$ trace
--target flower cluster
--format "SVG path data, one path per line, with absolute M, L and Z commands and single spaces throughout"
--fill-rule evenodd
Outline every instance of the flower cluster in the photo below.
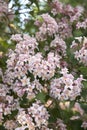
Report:
M 0 1 L 0 17 L 6 13 L 8 12 L 8 5 L 5 1 L 1 0 Z
M 82 22 L 77 22 L 76 26 L 78 30 L 79 29 L 81 28 L 86 29 L 87 27 L 87 19 L 86 19 Z
M 60 56 L 56 55 L 53 54 L 55 53 L 50 53 L 52 52 L 48 53 L 47 59 L 43 59 L 43 58 L 40 53 L 38 53 L 32 57 L 30 59 L 30 72 L 32 72 L 36 78 L 36 76 L 43 78 L 41 79 L 45 80 L 43 79 L 47 80 L 53 77 L 54 76 L 56 67 L 60 67 Z
M 56 69 L 56 68 L 60 68 L 60 61 L 61 57 L 53 52 L 49 52 L 46 58 L 43 57 L 42 53 L 39 52 L 35 53 L 35 49 L 39 50 L 38 49 L 38 44 L 35 38 L 27 35 L 26 34 L 22 36 L 21 34 L 15 34 L 17 35 L 12 35 L 12 37 L 11 39 L 17 42 L 17 43 L 16 47 L 14 51 L 10 50 L 8 56 L 9 57 L 7 61 L 7 69 L 4 76 L 3 77 L 3 82 L 9 85 L 10 85 L 11 89 L 13 89 L 14 93 L 15 91 L 19 97 L 22 97 L 26 91 L 28 99 L 31 99 L 35 97 L 35 95 L 37 92 L 38 91 L 40 92 L 43 87 L 40 83 L 37 77 L 42 78 L 42 80 L 48 80 L 54 76 Z M 60 42 L 64 44 L 62 48 L 63 48 L 64 54 L 65 52 L 66 46 L 64 41 L 61 40 Z M 33 74 L 34 79 L 31 79 L 30 73 Z M 30 81 L 33 80 L 32 82 Z
M 72 27 L 69 23 L 69 21 L 66 17 L 62 17 L 64 18 L 60 18 L 62 19 L 57 21 L 58 27 L 58 35 L 62 38 L 64 39 L 72 36 Z
M 10 21 L 13 20 L 14 16 L 12 9 L 10 9 L 8 5 L 8 1 L 2 0 L 0 0 L 0 22 L 2 22 L 2 18 L 4 20 L 3 18 L 8 18 Z
M 4 117 L 2 116 L 5 116 L 10 115 L 12 111 L 14 111 L 19 108 L 19 103 L 18 99 L 14 99 L 14 97 L 10 95 L 9 87 L 8 86 L 4 84 L 0 84 L 0 121 L 2 124 Z M 5 127 L 9 127 L 7 126 L 11 125 L 9 121 L 7 121 L 5 125 L 4 123 Z M 15 124 L 13 123 L 12 122 L 13 125 L 11 127 Z
M 61 71 L 61 75 L 62 74 L 64 75 L 59 78 L 56 78 L 51 81 L 50 88 L 50 95 L 56 99 L 61 100 L 66 100 L 70 99 L 71 100 L 75 100 L 76 97 L 80 95 L 81 90 L 82 86 L 82 83 L 81 83 L 83 79 L 81 75 L 80 78 L 75 79 L 73 75 L 72 74 L 68 74 L 68 72 L 67 68 L 63 68 Z
M 72 47 L 75 51 L 74 54 L 76 59 L 81 63 L 83 63 L 86 67 L 87 65 L 87 38 L 85 37 L 79 37 L 75 38 L 76 39 L 72 42 L 71 49 Z M 78 42 L 75 41 L 78 40 Z
M 59 13 L 63 14 L 67 16 L 69 16 L 71 22 L 76 21 L 77 21 L 82 14 L 84 10 L 83 7 L 79 6 L 75 7 L 75 8 L 68 4 L 69 5 L 62 4 L 64 3 L 59 2 L 59 0 L 53 0 L 52 3 L 52 11 L 51 12 L 55 15 Z M 67 9 L 68 9 L 68 10 L 67 11 Z
M 84 121 L 81 126 L 83 128 L 86 130 L 87 126 L 87 122 L 85 121 Z
M 29 76 L 28 77 L 30 70 L 34 71 L 33 70 L 29 68 L 33 66 L 33 64 L 31 64 L 31 61 L 34 60 L 34 52 L 35 54 L 34 50 L 37 48 L 38 42 L 37 44 L 36 39 L 27 35 L 24 35 L 23 37 L 19 34 L 15 34 L 17 35 L 13 35 L 11 39 L 18 42 L 18 44 L 16 46 L 15 51 L 10 50 L 8 55 L 9 57 L 9 59 L 7 61 L 7 69 L 4 76 L 3 77 L 3 82 L 6 83 L 11 86 L 11 87 L 14 91 L 15 92 L 17 93 L 19 97 L 23 96 L 23 95 L 25 92 L 25 90 L 28 94 L 28 98 L 35 97 L 35 96 L 34 92 L 33 92 L 36 87 L 39 92 L 42 88 L 42 87 L 37 79 L 35 81 L 31 82 L 29 81 L 31 80 Z
M 67 130 L 66 127 L 66 125 L 62 122 L 64 121 L 58 118 L 56 124 L 56 128 L 59 130 Z
M 17 125 L 17 122 L 13 120 L 7 120 L 4 125 L 4 126 L 7 130 L 11 130 L 16 129 Z
M 35 128 L 40 128 L 38 129 L 44 130 L 42 129 L 48 125 L 48 123 L 49 115 L 46 109 L 43 105 L 41 105 L 40 101 L 36 101 L 35 104 L 34 102 L 30 108 L 28 108 L 27 112 L 26 112 L 22 110 L 20 110 L 19 114 L 18 112 L 17 120 L 22 126 L 26 126 L 27 128 L 31 130 L 35 130 Z M 34 123 L 33 121 L 34 119 Z
M 54 40 L 51 41 L 50 46 L 50 47 L 54 47 L 55 48 L 55 52 L 56 50 L 58 54 L 62 52 L 62 55 L 66 55 L 66 48 L 67 48 L 66 44 L 64 40 L 58 36 L 56 36 Z
M 39 32 L 36 33 L 36 36 L 37 40 L 41 40 L 42 41 L 46 40 L 48 34 L 48 36 L 53 36 L 54 33 L 55 35 L 58 31 L 58 27 L 57 23 L 53 17 L 51 17 L 48 13 L 46 14 L 41 15 L 43 21 L 40 26 L 39 28 Z

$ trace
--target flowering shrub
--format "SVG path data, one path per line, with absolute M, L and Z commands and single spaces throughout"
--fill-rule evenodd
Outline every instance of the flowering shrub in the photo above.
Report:
M 74 7 L 68 4 L 64 4 L 57 0 L 48 1 L 47 2 L 47 7 L 50 6 L 49 11 L 48 11 L 37 16 L 34 21 L 33 26 L 35 26 L 35 30 L 34 35 L 23 33 L 17 33 L 12 35 L 10 39 L 10 43 L 14 43 L 15 45 L 14 49 L 10 48 L 6 54 L 7 60 L 5 61 L 6 65 L 4 69 L 1 66 L 0 73 L 0 129 L 3 130 L 76 130 L 80 130 L 87 129 L 87 109 L 86 111 L 87 103 L 87 94 L 86 96 L 87 88 L 87 37 L 85 33 L 86 26 L 85 8 L 78 6 Z M 2 9 L 5 7 L 4 11 L 0 10 L 0 17 L 7 12 L 8 7 L 3 4 Z M 81 33 L 78 36 L 75 34 L 78 29 L 78 34 Z M 1 52 L 0 59 L 4 58 L 3 57 Z M 1 1 L 0 6 L 2 5 Z M 75 125 L 72 124 L 75 123 Z

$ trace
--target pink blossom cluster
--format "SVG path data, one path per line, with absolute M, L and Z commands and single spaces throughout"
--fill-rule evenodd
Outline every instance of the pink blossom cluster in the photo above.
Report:
M 64 121 L 58 118 L 56 124 L 56 128 L 59 130 L 67 130 L 66 125 L 62 122 Z
M 86 130 L 87 128 L 87 121 L 83 121 L 82 125 L 80 126 Z
M 87 66 L 87 38 L 85 37 L 79 37 L 75 38 L 75 39 L 72 43 L 71 48 L 75 49 L 74 50 L 74 53 L 75 57 L 79 62 L 85 64 L 83 65 Z M 78 42 L 75 41 L 78 40 Z
M 80 95 L 81 90 L 82 86 L 82 83 L 81 83 L 83 79 L 81 74 L 80 78 L 75 79 L 73 75 L 68 73 L 68 69 L 67 68 L 63 68 L 60 73 L 64 76 L 59 77 L 61 78 L 56 78 L 51 81 L 50 88 L 50 95 L 56 99 L 61 100 L 66 100 L 70 99 L 71 100 L 75 100 L 76 97 Z
M 13 35 L 11 39 L 14 39 L 12 40 L 17 41 L 17 43 L 16 47 L 14 51 L 10 50 L 8 56 L 9 57 L 7 61 L 7 69 L 3 78 L 4 83 L 8 83 L 6 84 L 11 85 L 12 89 L 14 89 L 15 93 L 16 91 L 18 95 L 21 96 L 23 95 L 25 91 L 28 91 L 28 94 L 31 93 L 30 95 L 33 95 L 34 97 L 34 89 L 36 89 L 40 91 L 43 87 L 42 86 L 39 82 L 37 78 L 38 77 L 43 79 L 41 80 L 48 80 L 54 76 L 56 68 L 60 68 L 60 61 L 61 57 L 57 52 L 57 54 L 53 52 L 49 52 L 46 58 L 43 57 L 42 53 L 39 52 L 35 53 L 35 49 L 39 50 L 38 49 L 38 44 L 35 38 L 33 37 L 27 36 L 29 35 L 24 35 L 22 39 L 22 36 L 18 34 L 15 35 Z M 30 82 L 31 78 L 29 75 L 29 73 L 32 73 L 34 77 L 34 81 Z M 64 44 L 65 48 L 63 49 L 66 49 L 65 42 Z M 62 39 L 61 42 L 63 42 Z
M 39 44 L 34 37 L 31 37 L 25 34 L 24 35 L 20 34 L 15 34 L 17 35 L 12 35 L 11 39 L 12 41 L 17 42 L 14 52 L 13 50 L 9 50 L 7 62 L 7 68 L 4 74 L 3 75 L 1 71 L 1 74 L 3 82 L 1 89 L 1 93 L 2 102 L 0 106 L 1 112 L 0 116 L 0 120 L 3 122 L 4 116 L 3 118 L 3 114 L 7 116 L 8 115 L 12 113 L 12 111 L 19 110 L 17 118 L 17 120 L 15 116 L 15 122 L 11 124 L 12 125 L 11 128 L 15 126 L 14 125 L 17 121 L 23 126 L 19 127 L 18 123 L 17 125 L 17 128 L 15 128 L 16 130 L 21 129 L 29 128 L 29 129 L 33 130 L 37 127 L 39 127 L 39 129 L 44 130 L 44 129 L 49 130 L 49 128 L 47 128 L 48 122 L 48 120 L 47 122 L 49 115 L 47 111 L 46 113 L 46 110 L 43 105 L 41 106 L 39 102 L 33 103 L 32 102 L 32 106 L 29 108 L 28 109 L 28 113 L 30 114 L 26 114 L 25 109 L 22 112 L 21 109 L 19 101 L 23 96 L 26 92 L 27 96 L 25 97 L 30 101 L 36 97 L 36 95 L 44 89 L 45 83 L 43 86 L 40 82 L 39 78 L 41 78 L 46 81 L 51 79 L 55 74 L 56 70 L 56 68 L 60 68 L 60 61 L 61 57 L 59 54 L 59 52 L 49 52 L 47 55 L 47 57 L 44 57 L 42 53 L 37 51 L 39 50 L 38 45 Z M 10 121 L 6 121 L 4 125 L 6 129 L 7 128 L 11 126 L 10 125 Z M 12 90 L 14 94 L 15 93 L 17 97 L 16 99 L 12 96 L 10 95 L 10 91 Z M 63 43 L 65 47 L 59 46 L 64 49 L 64 54 L 65 52 L 66 46 L 65 42 L 61 39 L 61 44 L 63 41 Z M 33 75 L 33 79 L 31 78 L 31 74 Z M 34 117 L 35 123 L 34 125 L 33 119 Z M 3 94 L 2 92 L 3 90 L 4 92 Z M 58 44 L 60 44 L 59 41 Z M 6 87 L 5 85 L 6 83 Z M 41 115 L 40 113 L 41 111 Z M 27 127 L 26 125 L 27 123 Z
M 36 32 L 36 37 L 38 41 L 46 41 L 46 40 L 48 36 L 51 37 L 58 35 L 62 38 L 65 39 L 67 37 L 73 36 L 72 35 L 72 26 L 68 23 L 70 22 L 69 19 L 68 19 L 65 17 L 64 17 L 60 19 L 54 19 L 54 18 L 49 15 L 51 14 L 46 13 L 48 14 L 45 14 L 41 15 L 42 21 L 40 20 L 36 20 L 35 25 L 39 26 L 39 30 L 40 31 Z
M 38 41 L 46 41 L 48 36 L 51 37 L 58 35 L 60 35 L 58 36 L 64 39 L 72 36 L 73 34 L 72 35 L 73 28 L 73 24 L 75 21 L 75 25 L 78 29 L 80 26 L 80 22 L 78 22 L 84 11 L 83 7 L 79 6 L 75 7 L 73 7 L 70 5 L 66 5 L 62 3 L 57 0 L 52 0 L 54 1 L 50 2 L 51 8 L 51 13 L 53 13 L 54 17 L 51 16 L 49 12 L 49 14 L 47 13 L 40 15 L 41 18 L 37 19 L 35 23 L 35 26 L 36 24 L 39 28 L 39 30 L 40 31 L 36 32 L 36 37 Z M 58 17 L 54 18 L 56 15 L 60 15 L 62 17 L 60 18 Z M 85 27 L 86 25 L 86 21 L 82 24 L 84 25 L 85 22 Z
M 47 128 L 48 123 L 49 115 L 45 107 L 43 106 L 45 105 L 41 105 L 40 101 L 36 101 L 35 104 L 34 102 L 30 108 L 29 107 L 26 113 L 25 111 L 20 109 L 20 110 L 17 116 L 17 120 L 22 127 L 27 126 L 25 127 L 31 130 L 36 130 L 34 129 L 38 128 L 42 130 L 44 130 L 45 126 L 47 130 L 49 130 L 49 128 Z
M 78 21 L 76 25 L 77 29 L 84 28 L 82 29 L 86 29 L 87 27 L 87 19 L 86 19 L 82 22 Z
M 43 59 L 43 58 L 40 53 L 37 53 L 35 56 L 31 57 L 30 62 L 30 72 L 32 72 L 36 78 L 36 76 L 43 78 L 41 79 L 45 80 L 43 79 L 47 80 L 53 77 L 54 76 L 56 67 L 60 67 L 60 56 L 56 55 L 55 54 L 50 52 L 51 53 L 48 53 L 47 59 Z
M 4 127 L 8 130 L 14 130 L 12 129 L 19 130 L 25 130 L 27 128 L 31 130 L 36 130 L 36 128 L 38 128 L 42 130 L 46 129 L 47 130 L 53 130 L 48 128 L 48 122 L 49 116 L 48 112 L 44 106 L 40 101 L 36 101 L 36 102 L 31 104 L 33 105 L 27 108 L 29 109 L 25 109 L 20 107 L 19 98 L 16 98 L 16 99 L 12 96 L 10 96 L 10 91 L 6 91 L 9 90 L 7 86 L 3 85 L 1 85 L 0 88 L 0 123 L 3 123 L 4 118 L 3 115 L 6 116 L 10 115 L 11 113 L 12 115 L 12 111 L 18 110 L 19 111 L 17 115 L 16 116 L 14 121 L 12 120 L 6 120 L 4 124 Z
M 14 120 L 8 120 L 4 123 L 4 127 L 8 130 L 12 130 L 15 129 L 16 130 L 16 129 L 18 126 L 16 121 Z M 20 130 L 22 130 L 21 128 Z
M 57 26 L 58 31 L 57 29 L 57 34 L 64 39 L 70 37 L 72 37 L 73 33 L 73 22 L 74 24 L 77 28 L 80 28 L 80 25 L 85 27 L 86 26 L 86 21 L 84 21 L 84 23 L 81 25 L 79 21 L 80 21 L 80 19 L 84 12 L 84 8 L 82 6 L 78 6 L 74 7 L 68 4 L 65 4 L 61 2 L 58 0 L 52 0 L 52 2 L 49 2 L 49 3 L 51 7 L 51 12 L 54 16 L 55 18 L 56 16 L 55 20 L 57 23 L 58 28 Z M 84 25 L 85 22 L 85 26 Z
M 7 85 L 6 87 L 5 84 L 0 84 L 0 123 L 3 123 L 4 118 L 3 115 L 6 116 L 11 114 L 11 112 L 16 110 L 19 109 L 19 103 L 18 99 L 14 99 L 14 97 L 10 95 L 10 92 Z
M 38 26 L 40 26 L 39 29 L 39 30 L 36 34 L 36 38 L 39 40 L 43 41 L 46 40 L 48 34 L 48 36 L 53 36 L 54 33 L 55 35 L 58 31 L 58 27 L 57 23 L 53 17 L 52 17 L 47 13 L 45 14 L 43 14 L 41 15 L 42 19 L 42 23 Z
M 49 115 L 43 105 L 40 105 L 41 103 L 37 101 L 36 103 L 32 103 L 32 106 L 28 108 L 28 115 L 25 110 L 24 108 L 22 111 L 22 109 L 19 102 L 25 93 L 27 94 L 26 98 L 30 101 L 35 98 L 38 93 L 44 90 L 45 83 L 42 85 L 39 78 L 42 78 L 43 82 L 45 79 L 45 82 L 50 80 L 51 78 L 55 76 L 56 70 L 57 69 L 61 67 L 60 62 L 61 58 L 66 55 L 66 44 L 62 39 L 57 36 L 55 38 L 51 43 L 50 46 L 50 48 L 55 47 L 54 51 L 53 49 L 48 53 L 46 57 L 45 58 L 41 52 L 38 52 L 39 49 L 37 40 L 33 37 L 31 37 L 26 34 L 15 34 L 17 35 L 12 35 L 11 39 L 12 41 L 17 42 L 14 52 L 13 50 L 9 50 L 7 62 L 7 68 L 4 74 L 3 74 L 1 70 L 1 75 L 3 83 L 2 85 L 1 83 L 1 90 L 0 88 L 1 93 L 0 94 L 2 101 L 1 105 L 0 106 L 1 113 L 0 114 L 0 119 L 2 123 L 4 118 L 3 115 L 3 114 L 6 116 L 12 113 L 12 111 L 19 110 L 17 118 L 15 116 L 15 122 L 14 122 L 11 120 L 5 122 L 4 124 L 5 128 L 11 127 L 11 129 L 19 130 L 22 129 L 28 128 L 32 130 L 33 130 L 37 127 L 42 130 L 46 129 L 47 130 L 51 130 L 46 126 L 48 125 L 48 121 Z M 14 98 L 14 96 L 10 95 L 11 91 L 10 93 L 11 90 L 16 94 L 17 98 Z M 60 53 L 62 49 L 63 52 L 60 56 Z M 33 76 L 33 79 L 32 79 L 30 74 L 34 75 Z M 34 117 L 35 123 L 34 125 L 33 119 Z M 15 124 L 18 120 L 19 124 Z M 18 125 L 21 124 L 21 127 Z M 57 51 L 56 49 L 57 46 Z M 11 124 L 9 123 L 12 122 Z M 3 90 L 3 94 L 2 92 Z
M 66 55 L 66 51 L 67 47 L 65 41 L 61 38 L 58 36 L 56 36 L 54 40 L 51 41 L 50 46 L 50 47 L 54 47 L 56 52 L 57 54 L 58 52 L 58 54 L 62 52 L 62 55 Z
M 41 104 L 40 101 L 36 101 L 36 102 L 32 104 L 32 106 L 25 110 L 26 109 L 18 107 L 19 111 L 17 115 L 15 120 L 14 121 L 12 120 L 8 120 L 4 123 L 4 127 L 8 130 L 14 130 L 12 129 L 19 130 L 25 130 L 27 128 L 30 130 L 35 130 L 39 128 L 41 130 L 53 130 L 51 129 L 50 129 L 47 127 L 48 123 L 49 116 L 48 112 L 44 106 L 44 105 Z
M 64 39 L 72 36 L 72 25 L 68 23 L 71 22 L 65 17 L 64 17 L 62 18 L 59 20 L 60 19 L 57 20 L 58 28 L 58 35 L 62 38 Z
M 10 21 L 14 19 L 14 15 L 12 9 L 9 8 L 9 4 L 8 1 L 4 0 L 0 0 L 0 21 L 2 21 L 4 17 L 9 19 Z
M 0 17 L 5 14 L 7 14 L 8 10 L 8 5 L 5 1 L 1 0 L 0 1 Z
M 60 13 L 63 14 L 67 16 L 69 16 L 71 22 L 76 21 L 77 21 L 82 14 L 84 10 L 83 7 L 79 6 L 75 7 L 75 8 L 68 4 L 69 5 L 62 4 L 64 3 L 59 2 L 59 0 L 53 0 L 52 3 L 52 11 L 51 12 L 55 15 Z

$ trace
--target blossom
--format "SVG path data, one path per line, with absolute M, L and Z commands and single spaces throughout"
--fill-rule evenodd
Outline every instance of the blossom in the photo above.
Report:
M 31 57 L 29 61 L 29 64 L 30 72 L 32 72 L 35 77 L 37 76 L 43 79 L 44 81 L 44 79 L 47 80 L 53 77 L 54 76 L 56 67 L 60 67 L 60 56 L 56 55 L 53 53 L 48 53 L 48 55 L 47 59 L 43 59 L 42 55 L 40 54 L 42 53 L 37 53 L 37 54 Z
M 14 36 L 14 33 L 11 37 L 11 40 L 18 42 L 20 42 L 22 39 L 22 35 L 20 34 L 15 34 Z
M 77 102 L 73 105 L 75 106 L 71 109 L 74 111 L 76 111 L 80 113 L 80 115 L 83 115 L 84 114 L 84 110 L 83 110 L 78 102 Z
M 87 127 L 87 122 L 85 121 L 84 120 L 81 126 L 82 128 L 86 129 Z
M 87 19 L 85 19 L 85 20 L 81 22 L 79 20 L 76 25 L 77 29 L 84 28 L 82 29 L 86 29 L 87 27 Z
M 19 123 L 20 124 L 23 126 L 25 126 L 31 130 L 35 130 L 35 128 L 39 128 L 40 129 L 41 128 L 43 130 L 42 128 L 46 127 L 48 124 L 49 115 L 45 107 L 43 107 L 45 106 L 41 104 L 40 101 L 36 101 L 35 104 L 34 102 L 30 108 L 28 108 L 27 114 L 22 108 L 19 112 L 17 118 L 17 120 Z M 34 119 L 34 123 L 33 121 Z
M 32 119 L 29 115 L 24 112 L 26 111 L 20 110 L 19 114 L 18 112 L 17 121 L 20 122 L 18 123 L 22 125 L 22 127 L 27 128 L 29 128 L 31 130 L 35 130 L 35 127 Z M 21 128 L 20 126 L 19 128 Z
M 82 86 L 81 80 L 82 82 L 83 79 L 80 75 L 80 78 L 75 79 L 73 75 L 72 74 L 68 74 L 68 70 L 65 68 L 63 69 L 61 69 L 62 71 L 63 76 L 59 78 L 52 79 L 50 86 L 50 95 L 54 98 L 58 99 L 59 100 L 69 100 L 67 99 L 73 100 L 79 95 L 80 95 L 81 90 Z M 63 70 L 65 69 L 66 71 Z
M 63 11 L 63 3 L 59 2 L 59 0 L 53 0 L 51 5 L 52 7 L 51 13 L 52 12 L 54 16 L 58 13 L 62 13 Z
M 84 65 L 87 66 L 87 38 L 86 37 L 80 37 L 80 41 L 79 38 L 77 40 L 79 40 L 79 42 L 75 42 L 74 40 L 71 46 L 72 49 L 74 45 L 76 46 L 76 51 L 74 52 L 75 57 L 80 63 L 83 63 Z M 79 47 L 78 51 L 77 49 Z M 81 42 L 79 43 L 79 42 Z
M 43 20 L 43 22 L 41 26 L 39 28 L 39 32 L 36 33 L 36 37 L 38 41 L 41 40 L 42 41 L 46 40 L 47 34 L 49 36 L 53 36 L 54 33 L 55 35 L 58 31 L 58 26 L 54 18 L 52 17 L 47 13 L 48 14 L 42 14 L 41 16 Z
M 14 130 L 24 130 L 29 127 L 25 126 L 20 126 L 22 127 L 18 127 Z
M 72 27 L 70 23 L 69 24 L 70 21 L 65 17 L 62 18 L 57 20 L 58 28 L 58 34 L 60 37 L 60 38 L 64 39 L 68 37 L 72 37 Z
M 70 16 L 70 22 L 74 22 L 74 21 L 77 21 L 80 18 L 84 11 L 84 8 L 82 6 L 76 6 L 75 8 L 72 7 L 73 10 L 72 11 L 70 14 L 69 10 L 68 10 L 68 14 Z M 66 10 L 67 10 L 67 6 L 66 6 Z M 69 9 L 69 8 L 68 9 Z
M 56 122 L 56 128 L 58 128 L 58 130 L 67 130 L 66 127 L 66 125 L 62 122 L 64 121 L 58 118 Z
M 8 5 L 5 1 L 1 0 L 0 3 L 0 16 L 4 16 L 5 15 L 3 14 L 8 12 Z
M 14 14 L 11 8 L 9 8 L 8 3 L 8 2 L 4 0 L 0 0 L 0 22 L 2 22 L 2 18 L 4 21 L 4 18 L 8 18 L 10 21 L 13 20 L 14 16 Z
M 58 53 L 61 53 L 61 51 L 63 55 L 66 55 L 66 47 L 67 49 L 65 41 L 61 38 L 58 36 L 57 35 L 53 41 L 51 41 L 50 46 L 51 47 L 55 47 L 55 51 L 56 49 Z
M 70 22 L 72 22 L 77 21 L 82 14 L 83 14 L 84 10 L 85 9 L 81 6 L 72 7 L 72 6 L 68 4 L 66 5 L 61 2 L 58 0 L 53 0 L 51 4 L 52 9 L 51 12 L 53 13 L 54 17 L 55 15 L 60 13 L 61 14 L 65 14 L 63 15 L 69 16 Z M 67 11 L 67 9 L 68 9 L 68 10 Z
M 35 55 L 34 55 L 36 47 L 37 49 L 38 44 L 35 38 L 33 37 L 31 37 L 26 34 L 23 35 L 23 36 L 19 34 L 15 35 L 13 35 L 11 39 L 16 41 L 17 43 L 16 47 L 14 51 L 13 50 L 9 50 L 8 58 L 7 63 L 7 70 L 6 70 L 4 75 L 3 78 L 3 82 L 11 86 L 10 87 L 15 93 L 20 97 L 22 97 L 25 92 L 27 93 L 27 97 L 30 99 L 35 97 L 34 89 L 37 88 L 37 91 L 41 91 L 42 87 L 41 85 L 36 83 L 35 85 L 35 82 L 33 83 L 30 82 L 30 77 L 28 76 L 29 74 L 27 73 L 32 72 L 33 72 L 34 75 L 36 72 L 34 71 L 38 71 L 37 73 L 39 73 L 39 70 L 37 68 L 40 63 L 36 65 L 36 62 L 41 62 L 41 60 L 42 56 L 38 53 Z M 36 75 L 37 77 L 37 74 Z
M 45 105 L 41 105 L 40 101 L 36 101 L 38 102 L 32 104 L 32 105 L 28 110 L 29 114 L 32 115 L 33 119 L 34 118 L 36 125 L 36 127 L 40 127 L 39 128 L 43 125 L 47 126 L 48 124 L 49 115 L 48 112 L 44 106 Z
M 17 127 L 17 123 L 15 121 L 11 120 L 7 120 L 4 124 L 5 128 L 8 130 L 12 130 L 16 128 Z

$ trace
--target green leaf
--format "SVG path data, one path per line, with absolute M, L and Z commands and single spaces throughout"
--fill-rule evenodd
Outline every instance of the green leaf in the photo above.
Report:
M 87 67 L 83 66 L 79 68 L 79 69 L 83 75 L 87 76 Z
M 45 104 L 47 95 L 45 92 L 41 92 L 37 94 L 36 99 L 40 100 L 43 104 L 44 102 Z

